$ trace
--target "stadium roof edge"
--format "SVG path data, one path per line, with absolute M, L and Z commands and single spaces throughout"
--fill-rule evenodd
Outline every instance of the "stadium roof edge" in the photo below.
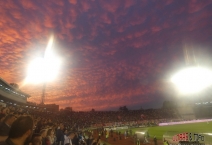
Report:
M 23 92 L 19 89 L 16 88 L 12 86 L 8 83 L 2 78 L 0 76 L 0 81 L 1 81 L 16 91 L 26 96 L 27 98 L 32 97 L 28 94 Z

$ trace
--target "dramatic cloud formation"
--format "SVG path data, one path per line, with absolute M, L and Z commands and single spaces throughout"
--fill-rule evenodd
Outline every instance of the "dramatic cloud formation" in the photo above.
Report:
M 169 75 L 175 68 L 179 68 L 184 65 L 183 46 L 187 44 L 194 46 L 200 61 L 198 62 L 211 64 L 210 56 L 205 55 L 210 54 L 212 50 L 212 1 L 204 0 L 199 1 L 193 0 L 188 1 L 182 0 L 162 0 L 158 1 L 154 0 L 71 0 L 47 0 L 43 1 L 23 0 L 18 1 L 14 0 L 8 0 L 6 1 L 0 1 L 0 13 L 1 17 L 0 22 L 0 76 L 8 82 L 14 82 L 21 85 L 27 74 L 26 73 L 29 62 L 34 58 L 43 55 L 50 35 L 54 34 L 56 40 L 54 44 L 55 51 L 63 58 L 63 65 L 59 77 L 53 82 L 47 84 L 46 93 L 46 103 L 55 103 L 63 107 L 69 106 L 76 110 L 91 110 L 92 107 L 98 110 L 103 110 L 116 109 L 120 106 L 125 105 L 134 108 L 141 106 L 159 107 L 161 102 L 172 93 L 166 93 L 170 90 L 168 82 Z M 21 89 L 32 96 L 29 100 L 39 103 L 42 89 L 42 85 L 36 85 L 28 84 L 21 87 Z

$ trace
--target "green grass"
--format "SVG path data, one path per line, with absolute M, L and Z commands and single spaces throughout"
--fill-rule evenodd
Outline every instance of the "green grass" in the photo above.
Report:
M 168 131 L 186 132 L 205 133 L 212 133 L 212 122 L 211 122 L 208 124 L 205 122 L 201 123 L 197 123 L 185 124 L 178 125 L 162 126 L 151 127 L 143 128 L 134 128 L 132 129 L 133 133 L 136 131 L 143 129 L 147 129 L 151 138 L 153 138 L 155 135 L 158 139 L 162 139 L 163 138 L 163 134 L 167 132 Z M 125 130 L 121 130 L 122 134 Z

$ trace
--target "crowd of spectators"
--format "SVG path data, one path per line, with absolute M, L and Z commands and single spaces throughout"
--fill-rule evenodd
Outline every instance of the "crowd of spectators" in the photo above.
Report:
M 89 131 L 81 132 L 86 128 L 94 126 L 98 124 L 102 127 L 109 124 L 113 126 L 116 125 L 121 125 L 121 123 L 126 123 L 133 122 L 135 123 L 147 121 L 154 121 L 159 119 L 168 118 L 174 118 L 175 116 L 174 110 L 156 109 L 145 110 L 123 111 L 103 111 L 77 112 L 69 111 L 65 110 L 57 112 L 50 112 L 43 109 L 30 108 L 25 106 L 19 106 L 9 105 L 11 106 L 4 107 L 0 106 L 0 144 L 13 145 L 15 144 L 20 145 L 29 145 L 27 144 L 36 145 L 78 145 L 82 144 L 91 145 L 96 145 L 101 143 L 101 138 L 94 138 L 92 132 L 93 131 Z

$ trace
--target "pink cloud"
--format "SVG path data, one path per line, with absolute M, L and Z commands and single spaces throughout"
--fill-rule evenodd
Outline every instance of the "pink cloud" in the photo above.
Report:
M 77 4 L 77 0 L 69 0 L 69 3 L 74 4 L 74 5 Z
M 200 11 L 201 9 L 205 9 L 204 8 L 212 3 L 211 1 L 203 1 L 205 2 L 194 0 L 192 0 L 188 2 L 189 10 L 188 8 L 189 13 L 194 13 Z
M 105 0 L 100 0 L 101 5 L 103 8 L 105 10 L 112 13 L 116 12 L 119 7 L 121 3 L 121 1 L 115 1 L 111 0 L 103 1 Z
M 165 90 L 168 86 L 164 82 L 163 77 L 169 67 L 177 63 L 183 63 L 180 56 L 183 37 L 188 37 L 196 43 L 200 43 L 205 42 L 210 43 L 211 33 L 211 15 L 210 2 L 206 1 L 191 1 L 178 3 L 174 1 L 165 1 L 161 2 L 117 0 L 101 1 L 78 1 L 74 0 L 64 1 L 23 1 L 18 2 L 14 1 L 8 1 L 0 10 L 1 15 L 0 24 L 1 33 L 0 34 L 0 73 L 2 78 L 9 82 L 19 83 L 22 90 L 32 96 L 29 100 L 39 103 L 42 89 L 42 85 L 34 85 L 30 84 L 22 86 L 21 85 L 26 76 L 26 71 L 30 60 L 37 56 L 42 56 L 50 35 L 54 32 L 55 38 L 55 51 L 63 58 L 64 62 L 58 77 L 54 82 L 48 83 L 46 90 L 46 103 L 56 103 L 63 107 L 69 106 L 76 110 L 91 110 L 92 107 L 98 110 L 108 109 L 108 103 L 114 108 L 124 105 L 132 106 L 136 104 L 148 103 L 157 99 L 159 93 L 166 94 Z M 189 7 L 186 7 L 187 2 Z

